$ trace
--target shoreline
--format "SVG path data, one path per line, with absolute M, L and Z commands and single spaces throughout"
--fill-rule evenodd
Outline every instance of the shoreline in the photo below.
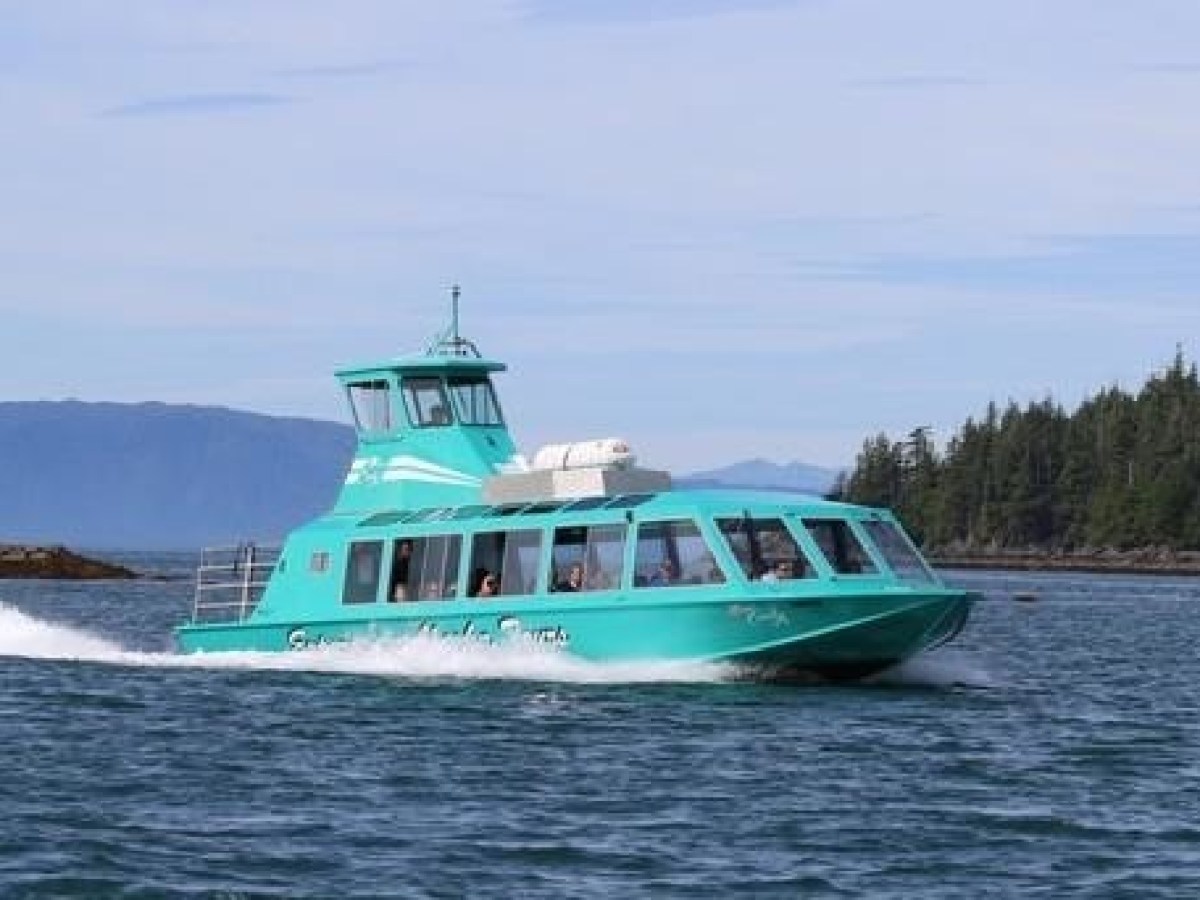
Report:
M 1103 550 L 1073 553 L 1042 551 L 1012 551 L 963 553 L 929 552 L 928 559 L 933 566 L 940 569 L 985 570 L 1039 572 L 1067 572 L 1097 574 L 1200 576 L 1200 552 L 1153 549 L 1128 551 Z

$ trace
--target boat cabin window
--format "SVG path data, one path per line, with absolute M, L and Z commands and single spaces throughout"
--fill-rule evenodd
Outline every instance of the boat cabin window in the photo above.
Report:
M 373 380 L 349 384 L 347 390 L 356 424 L 361 433 L 385 433 L 392 430 L 393 425 L 391 409 L 391 388 L 387 380 Z
M 717 518 L 718 528 L 748 579 L 768 581 L 816 577 L 815 571 L 780 517 L 756 518 L 746 515 L 736 518 Z
M 877 572 L 876 566 L 846 521 L 838 519 L 811 519 L 805 518 L 803 523 L 835 572 L 839 574 L 873 574 Z
M 469 572 L 468 595 L 482 599 L 499 595 L 526 595 L 536 592 L 542 536 L 541 529 L 518 530 L 476 533 L 473 538 Z
M 448 377 L 448 386 L 459 422 L 465 425 L 501 426 L 504 424 L 491 382 L 487 377 L 477 376 Z
M 358 541 L 350 543 L 342 599 L 343 603 L 375 603 L 378 596 L 381 564 L 383 556 L 383 541 Z
M 393 543 L 391 577 L 387 597 L 392 602 L 445 599 L 456 595 L 461 551 L 461 534 L 398 539 Z
M 623 575 L 624 553 L 627 525 L 621 524 L 561 527 L 554 531 L 549 589 L 553 591 L 574 592 L 609 590 L 620 587 Z
M 599 508 L 604 506 L 612 500 L 609 496 L 605 495 L 604 496 L 588 497 L 572 502 L 564 508 L 564 511 L 574 512 L 575 511 L 585 511 Z
M 882 555 L 887 564 L 901 581 L 918 586 L 939 583 L 937 578 L 900 528 L 894 523 L 884 520 L 869 520 L 862 523 L 868 535 Z
M 634 587 L 664 587 L 722 583 L 726 580 L 697 524 L 690 519 L 654 522 L 644 522 L 638 525 L 634 575 Z
M 403 380 L 403 396 L 409 420 L 415 427 L 437 427 L 452 424 L 452 417 L 441 379 L 436 377 L 408 377 Z

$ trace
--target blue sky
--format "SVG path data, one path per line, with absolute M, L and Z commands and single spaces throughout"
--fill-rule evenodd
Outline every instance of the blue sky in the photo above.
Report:
M 464 331 L 512 369 L 499 380 L 506 411 L 520 445 L 612 435 L 628 437 L 645 463 L 684 472 L 752 457 L 849 465 L 866 436 L 929 424 L 943 440 L 990 401 L 1058 399 L 1069 407 L 1109 383 L 1134 388 L 1182 348 L 1191 359 L 1200 351 L 1200 5 L 1189 0 L 944 2 L 873 0 L 626 0 L 324 3 L 307 0 L 126 0 L 122 3 L 49 1 L 10 7 L 0 38 L 2 399 L 164 400 L 345 420 L 332 369 L 423 347 L 445 322 L 448 285 L 464 285 Z

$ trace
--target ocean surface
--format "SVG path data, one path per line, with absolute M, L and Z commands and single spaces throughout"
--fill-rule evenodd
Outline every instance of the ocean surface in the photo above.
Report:
M 191 610 L 190 556 L 132 555 L 134 567 L 181 578 L 130 583 L 0 582 L 0 898 L 223 898 L 511 897 L 1200 898 L 1200 579 L 949 572 L 948 580 L 987 592 L 958 642 L 868 685 L 755 685 L 716 666 L 585 666 L 548 651 L 414 642 L 280 655 L 250 654 L 181 659 L 172 649 L 171 628 Z M 1013 600 L 1030 590 L 1037 602 Z

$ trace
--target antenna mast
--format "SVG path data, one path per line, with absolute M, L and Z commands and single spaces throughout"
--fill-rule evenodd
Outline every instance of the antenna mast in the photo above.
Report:
M 442 355 L 466 357 L 470 356 L 478 358 L 481 354 L 472 342 L 462 337 L 459 331 L 459 304 L 461 293 L 461 287 L 456 283 L 451 286 L 452 313 L 450 326 L 430 344 L 426 351 L 427 355 Z
M 459 323 L 459 300 L 461 292 L 460 286 L 456 283 L 451 287 L 452 311 L 452 342 L 456 347 L 460 344 Z

